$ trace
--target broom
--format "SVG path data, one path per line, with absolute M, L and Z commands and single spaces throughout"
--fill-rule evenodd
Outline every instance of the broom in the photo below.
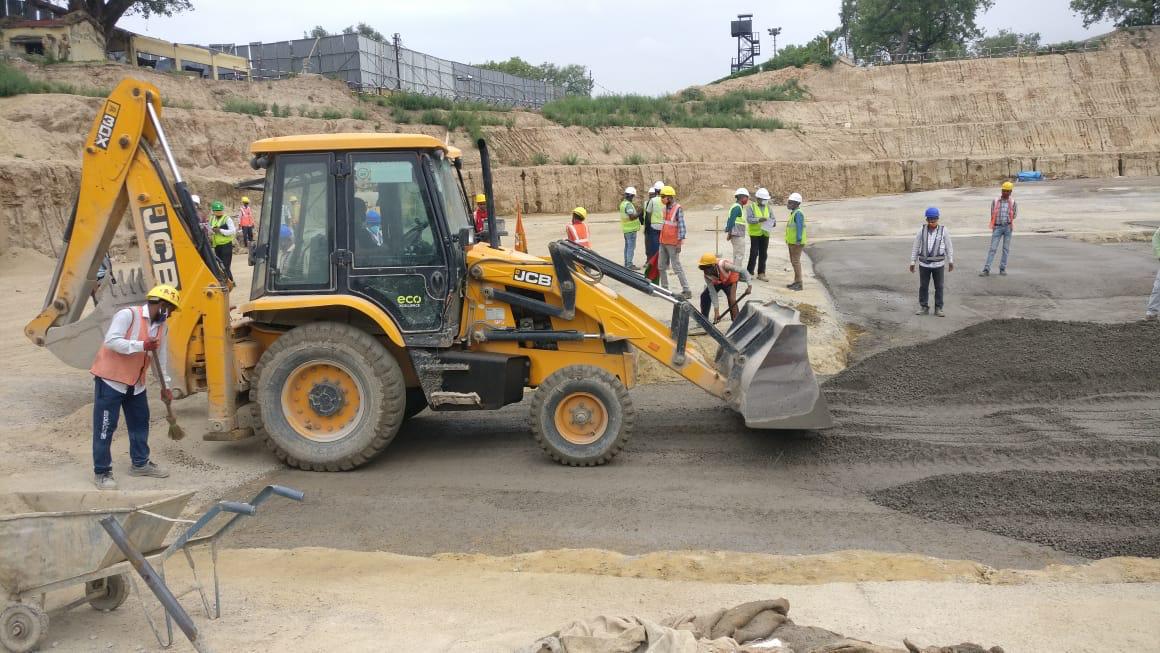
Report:
M 168 434 L 169 439 L 177 441 L 185 438 L 185 432 L 178 423 L 175 415 L 171 406 L 171 400 L 168 396 L 167 387 L 165 381 L 165 377 L 160 365 L 159 358 L 155 354 L 153 357 L 153 367 L 161 387 L 162 391 L 162 398 L 166 408 L 167 414 L 166 418 L 169 425 Z

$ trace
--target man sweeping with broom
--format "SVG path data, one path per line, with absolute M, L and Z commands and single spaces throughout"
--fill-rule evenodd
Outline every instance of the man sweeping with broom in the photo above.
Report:
M 172 398 L 167 371 L 168 354 L 165 321 L 180 304 L 180 293 L 174 286 L 158 285 L 148 292 L 146 305 L 126 307 L 116 313 L 90 370 L 94 377 L 93 459 L 96 488 L 103 490 L 115 490 L 117 485 L 112 472 L 111 441 L 118 424 L 119 413 L 123 411 L 129 436 L 131 465 L 128 475 L 164 478 L 170 474 L 151 461 L 148 443 L 150 413 L 147 399 L 145 382 L 151 364 L 160 375 L 162 398 L 168 404 Z M 180 430 L 171 417 L 171 437 L 175 437 L 174 429 Z

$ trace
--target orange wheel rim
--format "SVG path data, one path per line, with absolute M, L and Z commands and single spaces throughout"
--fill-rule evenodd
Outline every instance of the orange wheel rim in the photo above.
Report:
M 302 363 L 289 374 L 283 387 L 281 397 L 283 414 L 291 427 L 302 437 L 317 442 L 332 442 L 348 436 L 357 427 L 363 412 L 362 387 L 351 372 L 335 362 L 315 362 Z
M 557 430 L 564 439 L 574 445 L 588 445 L 600 439 L 607 429 L 609 420 L 608 412 L 602 401 L 590 393 L 578 392 L 567 395 L 557 406 L 554 415 L 554 422 Z

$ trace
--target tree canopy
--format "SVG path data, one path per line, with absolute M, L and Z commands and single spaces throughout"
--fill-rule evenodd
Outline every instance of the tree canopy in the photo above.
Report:
M 839 15 L 841 23 L 837 33 L 841 34 L 856 57 L 864 59 L 883 54 L 895 56 L 936 51 L 964 51 L 968 42 L 983 37 L 983 32 L 975 23 L 977 14 L 992 7 L 995 0 L 843 0 Z
M 536 65 L 531 64 L 518 57 L 513 57 L 508 60 L 500 62 L 492 61 L 476 65 L 481 68 L 503 72 L 517 76 L 544 82 L 562 87 L 567 95 L 589 96 L 593 88 L 593 80 L 589 77 L 586 67 L 576 64 L 563 66 L 547 63 Z
M 996 34 L 985 36 L 975 41 L 971 49 L 977 53 L 984 53 L 988 51 L 1002 51 L 1018 49 L 1027 50 L 1036 50 L 1040 44 L 1041 36 L 1038 32 L 1028 33 L 1019 33 L 1006 29 L 1000 29 Z
M 1082 15 L 1084 28 L 1103 20 L 1113 20 L 1116 27 L 1124 27 L 1154 25 L 1160 23 L 1160 0 L 1071 0 L 1070 5 L 1071 10 Z
M 93 18 L 101 27 L 103 34 L 107 38 L 111 35 L 118 21 L 125 15 L 140 15 L 146 18 L 155 15 L 171 16 L 177 13 L 194 10 L 190 0 L 68 0 L 69 11 L 83 11 Z
M 348 26 L 343 29 L 343 34 L 358 34 L 379 42 L 386 43 L 387 41 L 385 36 L 365 22 L 360 22 L 354 26 Z

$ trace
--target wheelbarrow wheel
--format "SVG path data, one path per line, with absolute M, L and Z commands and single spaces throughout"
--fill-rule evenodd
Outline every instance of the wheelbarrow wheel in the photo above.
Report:
M 12 653 L 26 653 L 36 650 L 46 637 L 49 625 L 49 619 L 47 613 L 38 607 L 26 604 L 16 604 L 8 607 L 0 615 L 0 644 L 3 648 Z
M 115 576 L 89 581 L 86 585 L 86 599 L 92 608 L 99 611 L 112 611 L 121 606 L 129 596 L 129 582 L 126 574 L 120 574 Z

